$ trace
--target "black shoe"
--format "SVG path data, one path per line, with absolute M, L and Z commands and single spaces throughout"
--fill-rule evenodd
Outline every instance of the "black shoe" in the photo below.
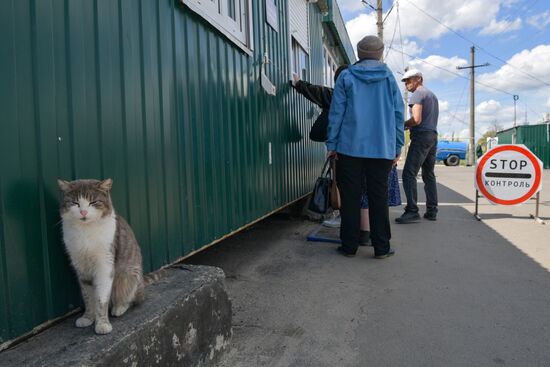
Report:
M 377 259 L 384 259 L 394 255 L 395 254 L 395 250 L 394 249 L 390 249 L 387 253 L 382 255 L 378 255 L 374 256 L 376 260 Z
M 409 212 L 405 212 L 399 217 L 394 220 L 399 224 L 405 224 L 419 222 L 421 218 L 419 214 L 417 213 Z
M 370 238 L 370 231 L 365 231 L 361 230 L 360 234 L 359 245 L 362 246 L 372 246 L 372 244 Z
M 347 257 L 353 257 L 357 254 L 354 252 L 350 252 L 343 247 L 344 246 L 340 246 L 335 250 L 339 253 Z
M 433 213 L 426 212 L 423 216 L 425 219 L 432 221 L 436 221 L 437 219 L 437 214 Z

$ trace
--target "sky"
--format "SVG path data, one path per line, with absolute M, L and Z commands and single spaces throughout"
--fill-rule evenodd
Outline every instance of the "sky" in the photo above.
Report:
M 496 128 L 503 129 L 514 127 L 514 95 L 520 96 L 516 103 L 516 124 L 535 124 L 541 121 L 544 113 L 550 113 L 550 1 L 546 0 L 383 0 L 384 21 L 385 61 L 398 78 L 406 66 L 419 69 L 424 75 L 424 85 L 435 93 L 440 103 L 439 133 L 445 138 L 469 138 L 470 104 L 470 70 L 457 70 L 456 66 L 466 66 L 470 64 L 470 47 L 476 47 L 474 65 L 489 63 L 490 66 L 475 68 L 475 90 L 476 142 L 486 131 Z M 377 33 L 376 22 L 376 11 L 360 0 L 337 0 L 353 46 L 364 36 Z M 376 0 L 364 0 L 375 9 Z

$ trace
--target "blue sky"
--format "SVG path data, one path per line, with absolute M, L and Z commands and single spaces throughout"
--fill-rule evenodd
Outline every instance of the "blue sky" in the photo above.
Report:
M 476 129 L 476 138 L 495 125 L 504 128 L 512 127 L 514 120 L 514 104 L 512 95 L 518 95 L 517 108 L 517 124 L 523 124 L 527 112 L 527 120 L 531 125 L 541 120 L 543 113 L 550 113 L 550 0 L 383 0 L 384 16 L 393 5 L 393 9 L 385 21 L 384 40 L 388 52 L 385 60 L 395 73 L 402 72 L 404 66 L 411 66 L 419 69 L 424 73 L 425 85 L 439 97 L 441 110 L 439 126 L 440 135 L 465 138 L 469 136 L 469 70 L 457 70 L 455 66 L 464 66 L 470 64 L 470 46 L 476 46 L 475 65 L 490 62 L 490 66 L 476 69 Z M 337 0 L 353 45 L 366 34 L 376 34 L 376 12 L 358 0 Z M 366 0 L 375 8 L 377 0 Z

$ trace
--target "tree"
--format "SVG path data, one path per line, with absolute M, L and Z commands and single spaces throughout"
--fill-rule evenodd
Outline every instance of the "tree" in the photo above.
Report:
M 492 137 L 496 137 L 498 132 L 498 131 L 502 130 L 502 127 L 498 124 L 497 120 L 493 120 L 493 121 L 490 127 L 477 142 L 477 144 L 481 146 L 484 152 L 488 149 L 486 147 L 487 143 L 487 138 Z

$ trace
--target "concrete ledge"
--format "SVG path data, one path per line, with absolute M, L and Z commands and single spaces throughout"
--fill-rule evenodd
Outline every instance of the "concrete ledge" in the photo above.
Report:
M 144 303 L 131 309 L 119 319 L 112 317 L 113 333 L 103 336 L 95 335 L 92 327 L 81 329 L 74 327 L 75 316 L 11 349 L 0 353 L 0 366 L 140 366 L 211 366 L 216 363 L 223 352 L 228 348 L 231 335 L 231 304 L 226 293 L 224 281 L 225 275 L 220 268 L 201 266 L 183 265 L 166 270 L 166 275 L 157 282 L 147 287 L 147 296 Z

